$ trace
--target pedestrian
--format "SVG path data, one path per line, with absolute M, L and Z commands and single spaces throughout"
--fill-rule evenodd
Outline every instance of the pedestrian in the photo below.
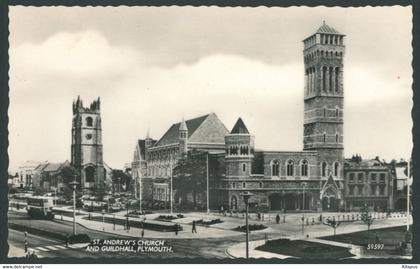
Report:
M 278 225 L 280 221 L 280 217 L 278 213 L 276 216 L 276 222 Z
M 176 224 L 175 227 L 175 234 L 177 237 L 178 233 L 179 224 Z
M 260 221 L 261 219 L 261 213 L 258 212 L 257 215 L 258 220 Z
M 70 235 L 66 234 L 65 245 L 67 247 L 69 247 L 69 236 Z
M 145 232 L 144 227 L 141 232 L 141 237 L 144 238 L 144 236 Z
M 322 214 L 320 214 L 319 219 L 319 220 L 321 223 L 323 219 L 322 218 Z
M 196 224 L 195 219 L 192 223 L 192 233 L 197 233 Z

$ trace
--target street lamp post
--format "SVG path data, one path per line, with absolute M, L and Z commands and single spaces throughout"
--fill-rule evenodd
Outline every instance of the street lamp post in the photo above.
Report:
M 207 214 L 211 213 L 210 212 L 209 205 L 209 153 L 207 153 L 207 157 L 206 159 L 207 163 L 206 178 L 206 186 L 207 190 L 206 193 L 207 195 L 206 194 L 207 202 L 206 200 L 207 204 Z
M 246 208 L 246 213 L 245 217 L 246 221 L 246 257 L 248 260 L 249 256 L 249 232 L 248 217 L 249 203 L 249 199 L 252 195 L 248 190 L 247 192 L 241 193 L 240 196 L 242 196 L 244 200 Z
M 73 235 L 76 235 L 76 189 L 78 184 L 77 179 L 77 175 L 74 175 L 74 181 L 70 183 L 69 183 L 73 188 Z
M 172 162 L 170 162 L 170 198 L 169 196 L 170 202 L 170 213 L 172 216 L 173 212 L 173 181 Z
M 302 205 L 302 236 L 304 236 L 304 223 L 305 217 L 304 217 L 305 201 L 305 188 L 307 185 L 307 184 L 305 181 L 303 184 L 302 182 L 303 190 Z

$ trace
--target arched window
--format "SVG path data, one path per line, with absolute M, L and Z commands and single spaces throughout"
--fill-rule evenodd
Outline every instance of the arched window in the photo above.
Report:
M 242 188 L 246 188 L 246 183 L 244 181 L 242 184 Z
M 286 175 L 289 176 L 293 176 L 294 174 L 294 162 L 292 160 L 288 160 L 287 163 Z
M 338 117 L 339 117 L 339 110 L 337 107 L 335 111 L 335 116 Z
M 276 159 L 272 164 L 272 176 L 279 176 L 279 163 Z
M 322 69 L 322 89 L 325 93 L 326 89 L 326 79 L 327 67 L 324 66 Z
M 336 67 L 335 70 L 335 91 L 338 92 L 339 92 L 339 67 Z
M 336 162 L 334 164 L 334 176 L 337 177 L 338 177 L 339 171 L 339 164 L 340 163 Z
M 89 167 L 86 167 L 85 172 L 85 181 L 88 182 L 94 182 L 95 168 L 91 166 L 87 166 Z
M 326 141 L 326 134 L 324 132 L 323 137 L 323 143 L 327 142 Z
M 87 117 L 86 120 L 86 126 L 91 127 L 93 126 L 93 121 L 92 117 Z
M 324 177 L 326 176 L 327 170 L 327 163 L 325 162 L 324 161 L 321 165 L 321 176 Z
M 335 136 L 336 143 L 340 142 L 339 141 L 339 136 L 337 133 Z
M 307 177 L 308 175 L 308 162 L 307 160 L 303 160 L 301 164 L 301 176 L 303 177 Z
M 244 162 L 242 165 L 242 171 L 245 172 L 246 170 L 246 165 Z
M 326 114 L 327 111 L 325 107 L 323 109 L 323 117 L 327 117 L 326 116 L 327 112 Z
M 263 188 L 263 183 L 261 182 L 259 182 L 259 188 Z
M 329 91 L 332 92 L 333 90 L 333 84 L 332 86 L 333 81 L 333 79 L 332 81 L 333 77 L 332 75 L 334 71 L 332 66 L 331 68 L 330 66 L 329 71 L 329 82 L 328 80 L 329 87 Z M 332 52 L 331 53 L 332 55 Z

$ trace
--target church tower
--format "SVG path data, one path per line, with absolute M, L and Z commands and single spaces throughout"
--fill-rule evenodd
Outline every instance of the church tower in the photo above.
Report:
M 89 107 L 84 107 L 82 101 L 79 96 L 73 104 L 72 138 L 71 153 L 71 164 L 79 171 L 80 175 L 79 182 L 84 190 L 88 189 L 92 190 L 104 187 L 105 179 L 105 172 L 103 162 L 102 130 L 101 126 L 100 105 L 100 100 L 99 98 L 91 103 Z
M 343 179 L 343 164 L 344 160 L 343 145 L 343 103 L 344 99 L 343 78 L 343 59 L 345 51 L 344 39 L 344 35 L 328 25 L 324 24 L 313 34 L 303 40 L 304 46 L 303 52 L 304 56 L 305 77 L 304 98 L 304 129 L 303 146 L 304 150 L 318 150 L 319 162 L 321 168 L 319 172 L 322 179 L 326 179 L 330 174 L 335 179 Z

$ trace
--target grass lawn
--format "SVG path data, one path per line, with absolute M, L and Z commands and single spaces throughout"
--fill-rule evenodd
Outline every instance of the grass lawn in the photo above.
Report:
M 257 250 L 270 252 L 285 255 L 297 257 L 301 257 L 309 259 L 318 259 L 333 258 L 337 259 L 342 258 L 354 256 L 352 255 L 347 248 L 340 247 L 328 245 L 313 242 L 298 240 L 291 241 L 288 239 L 279 239 L 277 240 L 270 240 L 265 244 L 256 248 Z
M 400 242 L 405 241 L 406 231 L 406 226 L 398 226 L 394 227 L 370 230 L 369 237 L 369 244 L 382 243 L 387 247 L 394 246 L 398 246 Z M 367 243 L 368 234 L 367 229 L 366 231 L 356 232 L 347 234 L 343 234 L 332 236 L 323 237 L 322 239 L 339 242 L 348 243 L 356 245 L 366 245 Z M 375 241 L 378 239 L 378 242 Z

